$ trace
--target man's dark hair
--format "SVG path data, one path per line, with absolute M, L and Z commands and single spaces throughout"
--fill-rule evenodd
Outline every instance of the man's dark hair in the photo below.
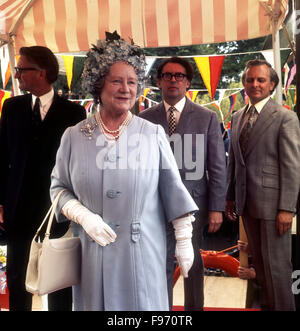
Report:
M 31 46 L 29 47 L 21 47 L 19 53 L 21 55 L 26 57 L 28 61 L 38 66 L 37 68 L 46 70 L 46 78 L 49 84 L 53 84 L 57 80 L 59 71 L 59 65 L 56 57 L 50 49 L 46 47 L 40 46 Z
M 270 92 L 273 92 L 278 84 L 279 82 L 279 78 L 276 72 L 272 67 L 270 63 L 265 60 L 261 59 L 256 59 L 254 60 L 249 60 L 246 64 L 244 71 L 242 75 L 242 80 L 243 84 L 245 82 L 246 74 L 247 70 L 252 67 L 254 66 L 258 66 L 265 65 L 269 67 L 270 77 L 270 81 L 275 83 L 273 90 Z
M 162 76 L 162 72 L 165 65 L 169 63 L 176 63 L 181 65 L 185 68 L 188 81 L 191 82 L 193 77 L 193 69 L 190 63 L 186 60 L 182 58 L 177 57 L 173 57 L 165 60 L 160 64 L 157 70 L 157 77 L 159 80 Z

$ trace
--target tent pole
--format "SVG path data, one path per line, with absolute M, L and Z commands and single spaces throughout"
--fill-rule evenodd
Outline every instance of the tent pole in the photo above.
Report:
M 273 45 L 274 63 L 275 71 L 276 71 L 279 78 L 279 82 L 276 88 L 275 94 L 277 103 L 281 104 L 282 106 L 282 78 L 281 61 L 280 50 L 280 46 L 279 29 L 277 32 L 275 29 L 275 23 L 273 26 L 273 30 L 272 39 Z
M 12 39 L 10 37 L 10 40 L 7 45 L 8 46 L 9 58 L 10 65 L 11 69 L 11 74 L 13 89 L 14 96 L 20 95 L 21 94 L 17 81 L 15 77 L 15 56 L 14 43 Z

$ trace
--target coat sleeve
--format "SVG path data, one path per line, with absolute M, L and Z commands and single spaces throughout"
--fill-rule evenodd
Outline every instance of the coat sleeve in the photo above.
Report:
M 235 201 L 235 160 L 232 137 L 231 139 L 230 137 L 229 144 L 229 153 L 228 157 L 227 176 L 227 183 L 226 196 L 226 200 L 233 201 Z M 234 117 L 232 117 L 231 126 L 231 132 L 232 132 L 234 125 Z
M 208 180 L 209 194 L 208 209 L 211 211 L 224 211 L 225 209 L 226 180 L 226 166 L 225 149 L 224 144 L 221 133 L 219 122 L 216 114 L 213 112 L 208 130 L 207 143 L 207 166 L 209 181 Z
M 162 201 L 167 219 L 169 222 L 183 215 L 197 211 L 198 208 L 191 196 L 182 182 L 178 168 L 174 157 L 165 133 L 162 127 L 158 125 L 157 134 L 157 139 L 160 151 L 159 188 Z
M 288 111 L 284 111 L 284 117 L 280 128 L 279 139 L 279 153 L 280 175 L 280 196 L 278 208 L 280 210 L 284 210 L 294 212 L 298 197 L 300 184 L 300 134 L 299 121 L 295 113 Z
M 60 146 L 57 152 L 56 159 L 56 163 L 53 169 L 51 176 L 51 181 L 50 194 L 52 202 L 61 190 L 67 190 L 61 195 L 56 211 L 56 217 L 58 222 L 67 221 L 66 217 L 62 213 L 61 215 L 61 210 L 65 203 L 71 199 L 77 199 L 73 192 L 73 188 L 70 176 L 69 165 L 70 167 L 71 147 L 71 128 L 67 128 L 62 137 Z

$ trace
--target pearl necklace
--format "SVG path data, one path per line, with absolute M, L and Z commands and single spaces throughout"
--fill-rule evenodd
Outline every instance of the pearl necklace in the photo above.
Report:
M 111 130 L 106 127 L 101 117 L 100 112 L 98 112 L 95 116 L 96 121 L 99 127 L 107 139 L 112 140 L 117 140 L 125 129 L 129 124 L 132 118 L 132 115 L 130 111 L 128 111 L 128 113 L 124 121 L 122 122 L 117 130 Z

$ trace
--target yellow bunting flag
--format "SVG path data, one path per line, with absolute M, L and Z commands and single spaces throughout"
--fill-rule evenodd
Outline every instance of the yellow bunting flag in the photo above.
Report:
M 210 72 L 210 68 L 209 57 L 195 57 L 194 59 L 202 77 L 203 81 L 205 85 L 208 90 L 209 95 L 211 96 L 211 87 Z
M 64 63 L 65 66 L 67 79 L 69 90 L 71 90 L 71 85 L 73 74 L 73 70 L 74 56 L 66 55 L 62 55 L 62 56 Z
M 186 92 L 186 96 L 193 102 L 194 102 L 199 91 L 197 90 L 190 91 L 190 90 Z

